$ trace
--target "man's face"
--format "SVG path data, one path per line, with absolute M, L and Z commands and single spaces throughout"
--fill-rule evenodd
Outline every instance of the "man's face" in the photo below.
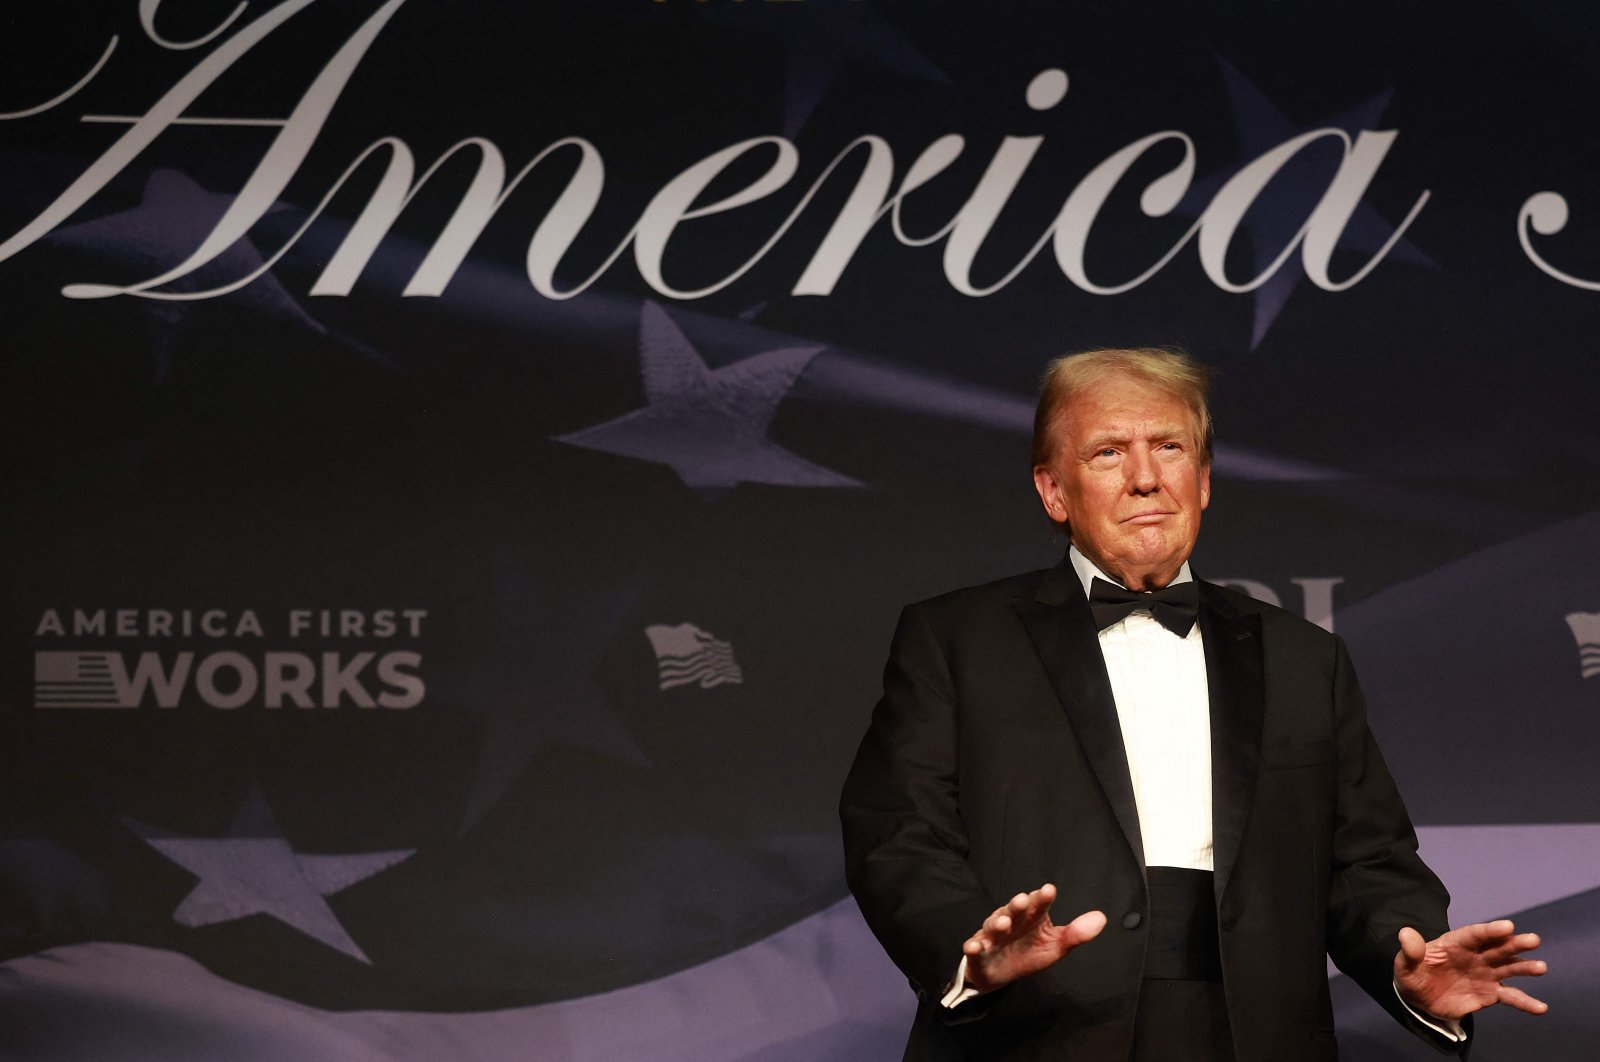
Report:
M 1053 429 L 1055 448 L 1051 461 L 1034 469 L 1035 486 L 1051 518 L 1069 523 L 1073 545 L 1103 571 L 1135 591 L 1158 588 L 1171 580 L 1192 551 L 1209 497 L 1209 465 L 1204 463 L 1189 409 L 1181 400 L 1137 379 L 1116 375 L 1104 378 L 1074 396 L 1058 414 Z

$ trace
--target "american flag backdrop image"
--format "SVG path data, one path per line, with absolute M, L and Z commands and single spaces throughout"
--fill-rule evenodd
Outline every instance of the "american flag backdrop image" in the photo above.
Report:
M 916 1001 L 848 898 L 836 819 L 837 793 L 876 697 L 895 616 L 908 601 L 1056 563 L 1064 546 L 1038 511 L 1028 472 L 1035 383 L 1047 359 L 1097 345 L 1181 344 L 1216 370 L 1213 494 L 1193 569 L 1335 630 L 1350 646 L 1375 730 L 1459 923 L 1510 916 L 1544 935 L 1546 1018 L 1483 1014 L 1473 1037 L 1477 1062 L 1589 1062 L 1600 1042 L 1600 809 L 1592 774 L 1600 736 L 1600 382 L 1591 367 L 1600 318 L 1599 26 L 1581 5 L 1545 2 L 1485 13 L 1442 4 L 1292 6 L 910 3 L 867 0 L 493 4 L 470 0 L 284 0 L 228 5 L 77 0 L 0 12 L 0 623 L 0 1059 L 782 1060 L 898 1058 Z M 1330 972 L 1342 1058 L 1387 1062 L 1416 1048 L 1356 986 Z

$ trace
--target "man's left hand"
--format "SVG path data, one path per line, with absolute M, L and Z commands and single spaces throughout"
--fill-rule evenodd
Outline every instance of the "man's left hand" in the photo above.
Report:
M 1456 1019 L 1499 1002 L 1534 1015 L 1546 1013 L 1548 1005 L 1507 984 L 1505 979 L 1521 976 L 1542 976 L 1548 968 L 1544 961 L 1524 958 L 1525 953 L 1538 947 L 1541 939 L 1534 933 L 1517 933 L 1510 919 L 1456 928 L 1427 943 L 1415 929 L 1405 928 L 1399 934 L 1400 949 L 1394 960 L 1394 978 L 1403 999 L 1411 1006 L 1437 1018 Z

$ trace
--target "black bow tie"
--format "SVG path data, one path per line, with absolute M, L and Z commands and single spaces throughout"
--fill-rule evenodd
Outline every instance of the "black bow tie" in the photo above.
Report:
M 1192 580 L 1168 586 L 1154 592 L 1136 592 L 1096 577 L 1092 579 L 1089 602 L 1097 627 L 1102 630 L 1120 621 L 1138 609 L 1147 609 L 1160 624 L 1179 637 L 1186 637 L 1196 621 L 1198 613 L 1198 599 L 1197 584 Z

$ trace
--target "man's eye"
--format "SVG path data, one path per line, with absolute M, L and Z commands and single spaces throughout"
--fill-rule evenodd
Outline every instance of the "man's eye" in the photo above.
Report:
M 1098 452 L 1098 456 L 1107 457 L 1114 457 L 1116 454 L 1116 450 L 1112 448 L 1104 448 Z

